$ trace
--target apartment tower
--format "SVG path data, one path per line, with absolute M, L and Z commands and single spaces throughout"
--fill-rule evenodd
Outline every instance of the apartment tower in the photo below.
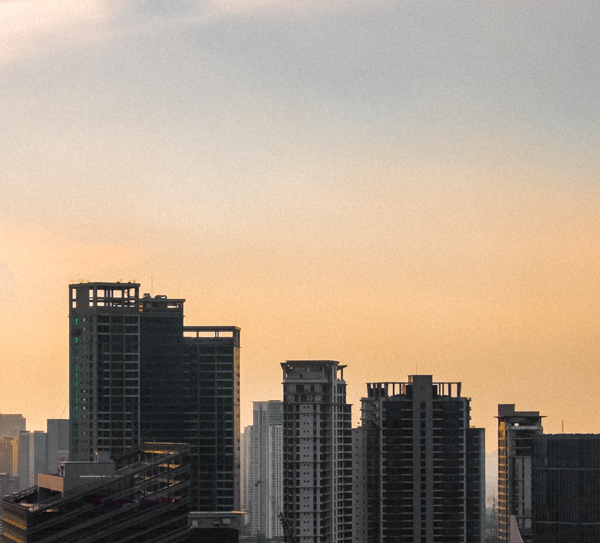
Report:
M 312 360 L 308 361 L 289 361 L 282 363 L 284 396 L 283 437 L 284 495 L 282 520 L 287 537 L 294 537 L 298 543 L 352 543 L 352 460 L 351 405 L 346 403 L 346 384 L 342 375 L 345 366 L 330 360 Z
M 283 508 L 283 405 L 281 401 L 253 402 L 253 423 L 251 435 L 250 462 L 250 475 L 248 480 L 250 521 L 251 535 L 261 534 L 269 539 L 283 535 L 283 531 L 278 517 Z
M 399 541 L 414 543 L 481 543 L 483 539 L 483 526 L 485 511 L 484 429 L 470 428 L 470 399 L 461 395 L 461 383 L 454 382 L 434 383 L 431 375 L 413 375 L 405 382 L 367 383 L 367 397 L 362 400 L 362 425 L 364 446 L 362 471 L 366 476 L 366 500 L 362 514 L 367 520 L 365 541 L 369 543 L 395 543 Z
M 531 514 L 532 500 L 532 449 L 534 437 L 543 434 L 542 418 L 537 411 L 515 411 L 515 404 L 499 404 L 498 409 L 498 500 L 499 539 L 503 543 L 508 543 L 518 540 L 519 534 L 524 543 L 529 543 L 533 540 L 531 534 L 532 528 Z
M 69 285 L 70 352 L 70 459 L 78 461 L 91 461 L 97 451 L 116 457 L 146 441 L 190 444 L 190 503 L 193 510 L 211 511 L 239 509 L 239 327 L 183 327 L 184 299 L 171 299 L 163 295 L 140 294 L 138 283 L 121 283 L 96 282 Z

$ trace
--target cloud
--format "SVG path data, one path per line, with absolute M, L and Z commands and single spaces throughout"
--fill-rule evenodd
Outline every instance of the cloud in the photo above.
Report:
M 106 4 L 100 1 L 60 0 L 2 0 L 0 4 L 0 18 L 3 22 L 0 34 L 0 66 L 10 64 L 67 47 L 93 41 L 102 35 L 100 27 L 110 14 Z

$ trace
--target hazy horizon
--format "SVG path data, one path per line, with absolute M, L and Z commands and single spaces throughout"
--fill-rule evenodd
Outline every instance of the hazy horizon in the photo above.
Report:
M 251 423 L 251 401 L 281 399 L 281 362 L 290 359 L 331 359 L 343 362 L 356 424 L 365 382 L 404 381 L 410 373 L 432 374 L 435 381 L 461 381 L 463 394 L 472 398 L 472 425 L 486 427 L 488 450 L 495 450 L 497 403 L 515 403 L 518 410 L 540 410 L 546 432 L 574 432 L 599 433 L 600 347 L 600 157 L 600 61 L 600 4 L 591 0 L 441 1 L 342 0 L 329 2 L 276 0 L 62 1 L 0 0 L 1 143 L 0 284 L 0 413 L 23 413 L 31 429 L 45 429 L 45 419 L 68 414 L 68 284 L 73 281 L 138 280 L 142 291 L 185 299 L 187 325 L 233 325 L 241 327 L 242 427 Z

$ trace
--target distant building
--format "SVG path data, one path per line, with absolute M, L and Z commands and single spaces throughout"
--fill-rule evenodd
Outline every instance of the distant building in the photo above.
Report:
M 14 494 L 2 500 L 3 513 L 1 543 L 50 541 L 64 543 L 181 543 L 189 541 L 188 516 L 188 481 L 187 446 L 179 444 L 145 443 L 124 455 L 115 462 L 63 462 L 58 476 L 40 474 L 38 487 Z
M 470 399 L 461 395 L 461 383 L 433 383 L 431 375 L 413 375 L 404 383 L 368 383 L 367 397 L 362 399 L 362 426 L 364 433 L 364 471 L 367 480 L 365 508 L 362 513 L 367 519 L 367 535 L 365 541 L 369 543 L 395 543 L 399 541 L 426 543 L 482 543 L 485 503 L 484 429 L 470 428 Z
M 253 402 L 253 423 L 251 437 L 249 490 L 250 535 L 261 534 L 270 539 L 274 537 L 281 537 L 283 533 L 278 516 L 283 509 L 283 406 L 281 401 Z
M 537 435 L 533 438 L 532 457 L 532 543 L 579 543 L 600 541 L 600 435 L 568 434 Z
M 32 433 L 22 430 L 19 433 L 18 463 L 19 489 L 24 489 L 33 486 L 33 473 L 32 458 L 31 454 L 33 445 L 32 440 Z
M 352 460 L 351 405 L 346 403 L 346 384 L 342 375 L 345 366 L 330 360 L 312 360 L 308 361 L 289 361 L 282 363 L 283 374 L 284 404 L 283 435 L 284 496 L 283 517 L 284 529 L 300 543 L 352 543 Z
M 138 283 L 116 283 L 96 282 L 69 285 L 70 323 L 70 454 L 71 460 L 90 461 L 97 450 L 115 457 L 143 441 L 182 442 L 190 444 L 190 508 L 203 511 L 239 511 L 239 440 L 240 426 L 239 391 L 240 329 L 234 326 L 212 327 L 183 327 L 183 300 L 145 294 L 140 296 Z
M 240 435 L 240 489 L 241 510 L 247 512 L 249 511 L 250 496 L 250 485 L 252 484 L 250 481 L 251 443 L 252 426 L 250 425 L 244 428 Z
M 37 485 L 38 474 L 48 472 L 48 459 L 47 436 L 46 432 L 40 431 L 34 431 L 32 435 L 32 441 L 30 442 L 32 446 L 31 455 L 32 461 L 31 468 L 33 481 L 33 485 Z
M 58 468 L 59 462 L 69 460 L 69 419 L 47 419 L 47 473 L 55 473 Z
M 15 476 L 18 472 L 18 439 L 13 437 L 0 437 L 0 473 Z
M 543 434 L 542 418 L 537 411 L 515 411 L 515 404 L 499 404 L 498 409 L 498 510 L 499 538 L 502 543 L 511 543 L 516 536 L 517 529 L 524 543 L 532 542 L 531 530 L 532 528 L 531 519 L 532 495 L 531 491 L 532 471 L 532 449 L 534 437 Z
M 367 488 L 367 465 L 366 461 L 367 447 L 367 433 L 365 427 L 352 428 L 352 494 L 353 500 L 352 529 L 353 543 L 366 543 L 367 539 Z
M 20 431 L 26 430 L 26 419 L 20 414 L 0 414 L 0 438 L 5 437 L 9 437 L 18 438 Z

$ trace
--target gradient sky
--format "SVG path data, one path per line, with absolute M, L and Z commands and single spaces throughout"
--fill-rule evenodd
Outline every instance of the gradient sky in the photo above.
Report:
M 334 358 L 344 364 L 356 423 L 365 381 L 404 381 L 409 373 L 432 373 L 435 380 L 463 381 L 463 393 L 472 398 L 473 424 L 488 428 L 488 449 L 495 449 L 497 403 L 516 403 L 518 409 L 541 410 L 548 430 L 600 433 L 600 49 L 600 3 L 596 0 L 319 0 L 0 0 L 0 412 L 25 414 L 29 429 L 45 429 L 45 419 L 66 416 L 68 395 L 67 285 L 73 281 L 138 280 L 144 292 L 186 298 L 186 324 L 242 327 L 242 424 L 251 424 L 251 401 L 281 398 L 281 360 Z

